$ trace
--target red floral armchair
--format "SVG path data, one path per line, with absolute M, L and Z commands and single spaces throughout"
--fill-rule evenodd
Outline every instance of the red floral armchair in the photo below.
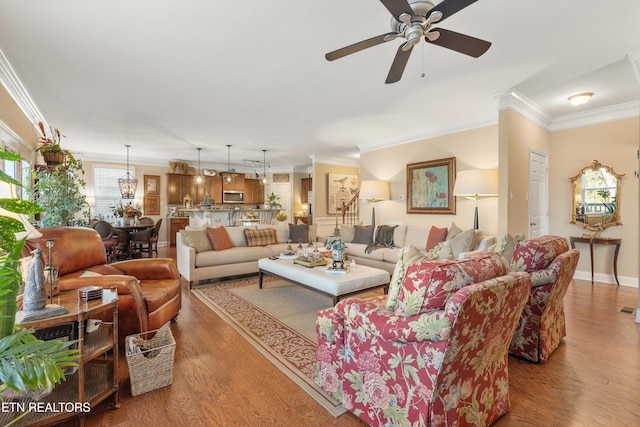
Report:
M 500 254 L 483 253 L 464 259 L 428 261 L 419 261 L 408 265 L 397 290 L 391 282 L 390 293 L 399 291 L 395 307 L 388 307 L 389 295 L 365 299 L 353 298 L 341 300 L 335 307 L 319 311 L 315 328 L 318 334 L 316 383 L 362 420 L 374 426 L 385 425 L 441 426 L 450 425 L 488 425 L 510 409 L 507 361 L 509 343 L 531 287 L 530 275 L 524 272 L 508 274 L 507 262 Z
M 529 297 L 513 337 L 509 350 L 510 354 L 538 363 L 545 362 L 566 335 L 565 318 L 563 306 L 563 300 L 576 268 L 579 257 L 579 250 L 569 250 L 569 244 L 564 237 L 546 235 L 535 239 L 520 241 L 514 251 L 510 267 L 512 271 L 528 271 L 532 277 L 532 286 Z

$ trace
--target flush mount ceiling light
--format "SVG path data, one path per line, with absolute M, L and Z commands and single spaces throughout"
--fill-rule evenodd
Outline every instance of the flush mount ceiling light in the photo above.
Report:
M 201 184 L 204 180 L 204 179 L 201 173 L 200 157 L 200 153 L 202 149 L 203 148 L 197 148 L 198 152 L 198 173 L 195 179 L 196 184 Z
M 122 199 L 134 199 L 136 190 L 137 188 L 138 180 L 131 175 L 129 171 L 129 151 L 130 145 L 126 145 L 127 149 L 127 171 L 125 175 L 119 179 L 118 178 L 118 183 Z
M 568 99 L 571 103 L 571 104 L 576 106 L 586 104 L 590 99 L 593 95 L 593 93 L 581 93 L 579 94 L 573 95 L 568 98 Z

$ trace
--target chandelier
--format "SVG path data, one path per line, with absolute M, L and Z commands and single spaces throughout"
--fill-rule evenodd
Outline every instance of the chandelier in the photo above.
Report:
M 227 174 L 226 181 L 227 183 L 231 183 L 233 179 L 233 178 L 230 165 L 230 149 L 231 145 L 226 145 L 228 150 L 228 155 Z
M 266 160 L 266 149 L 263 149 L 263 174 L 262 183 L 265 184 L 267 183 L 266 169 L 267 165 Z
M 137 188 L 138 180 L 131 175 L 129 171 L 129 151 L 130 145 L 126 145 L 127 149 L 127 170 L 126 174 L 122 177 L 118 179 L 118 183 L 122 199 L 134 199 L 136 190 Z

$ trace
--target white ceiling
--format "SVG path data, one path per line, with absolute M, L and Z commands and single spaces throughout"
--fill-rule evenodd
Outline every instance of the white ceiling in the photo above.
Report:
M 66 134 L 63 145 L 88 160 L 123 161 L 129 143 L 132 163 L 166 165 L 169 159 L 197 160 L 197 147 L 202 147 L 202 167 L 224 167 L 227 161 L 227 144 L 231 144 L 231 166 L 243 170 L 243 159 L 262 160 L 264 148 L 273 170 L 311 165 L 310 155 L 323 160 L 341 158 L 357 160 L 360 150 L 406 142 L 434 134 L 497 122 L 498 96 L 512 90 L 537 105 L 550 124 L 576 113 L 618 105 L 635 105 L 640 97 L 638 78 L 627 55 L 640 52 L 640 0 L 481 0 L 446 20 L 440 26 L 493 42 L 488 52 L 477 60 L 424 42 L 414 48 L 401 82 L 385 86 L 384 81 L 400 41 L 391 41 L 332 62 L 323 59 L 326 52 L 390 31 L 390 14 L 378 0 L 0 0 L 0 48 L 46 121 Z M 589 104 L 575 108 L 565 100 L 571 94 L 587 91 L 596 93 Z

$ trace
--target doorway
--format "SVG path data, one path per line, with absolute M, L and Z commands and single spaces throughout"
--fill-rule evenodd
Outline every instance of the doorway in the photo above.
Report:
M 547 154 L 529 148 L 529 169 L 528 198 L 529 204 L 528 208 L 529 216 L 529 225 L 528 234 L 529 238 L 534 238 L 548 234 L 548 158 Z

